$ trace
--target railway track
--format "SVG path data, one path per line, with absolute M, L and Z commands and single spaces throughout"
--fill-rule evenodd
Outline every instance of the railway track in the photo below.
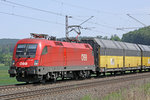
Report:
M 0 96 L 0 100 L 13 99 L 28 99 L 35 98 L 43 96 L 52 95 L 56 95 L 62 93 L 69 92 L 74 90 L 78 90 L 81 89 L 94 87 L 102 85 L 107 85 L 112 84 L 119 83 L 127 81 L 137 80 L 145 78 L 150 78 L 150 73 L 144 73 L 146 74 L 140 73 L 142 74 L 131 75 L 127 77 L 123 77 L 114 79 L 101 80 L 95 81 L 84 83 L 77 84 L 71 85 L 63 86 L 52 88 L 50 88 L 38 90 L 23 92 L 22 92 L 11 94 L 4 95 Z
M 4 86 L 0 86 L 0 90 L 8 88 L 12 88 L 16 86 L 14 85 L 6 85 Z
M 11 90 L 20 89 L 33 86 L 32 84 L 13 84 L 15 85 L 10 85 L 0 86 L 0 91 L 7 91 Z
M 19 89 L 28 88 L 32 87 L 34 84 L 30 84 L 22 83 L 23 84 L 18 84 L 10 85 L 0 86 L 0 91 L 6 91 L 6 92 L 10 90 L 14 90 L 18 89 L 19 91 Z M 55 83 L 55 84 L 63 83 L 64 81 L 60 80 L 62 81 L 57 81 L 57 83 Z M 76 80 L 65 80 L 66 83 L 67 82 L 74 81 L 78 81 Z M 42 85 L 43 84 L 37 83 L 36 82 L 36 86 Z M 125 76 L 129 74 L 133 74 L 131 73 L 128 73 L 124 74 Z M 46 83 L 48 84 L 44 84 L 44 85 L 48 85 L 51 83 Z M 106 76 L 109 77 L 114 77 L 112 76 Z M 80 81 L 80 80 L 79 79 L 79 81 Z

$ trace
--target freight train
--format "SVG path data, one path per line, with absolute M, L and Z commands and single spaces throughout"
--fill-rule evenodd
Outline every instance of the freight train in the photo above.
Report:
M 79 42 L 81 43 L 76 43 L 61 41 L 57 41 L 53 38 L 46 38 L 46 35 L 40 34 L 30 34 L 35 38 L 30 38 L 19 40 L 16 45 L 14 49 L 12 61 L 12 65 L 9 70 L 10 77 L 16 77 L 17 81 L 26 82 L 35 82 L 56 81 L 58 77 L 63 79 L 66 78 L 78 79 L 81 78 L 90 78 L 93 73 L 100 77 L 101 73 L 105 74 L 109 72 L 112 73 L 120 72 L 123 73 L 127 71 L 135 71 L 140 70 L 138 71 L 146 70 L 150 70 L 150 46 L 145 45 L 114 41 L 108 40 L 104 40 L 96 38 L 91 38 L 83 39 Z

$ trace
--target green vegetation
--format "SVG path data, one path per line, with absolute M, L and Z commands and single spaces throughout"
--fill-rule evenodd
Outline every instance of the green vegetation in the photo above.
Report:
M 80 100 L 99 100 L 96 98 L 94 98 L 89 95 L 87 95 L 83 96 Z
M 80 99 L 82 100 L 91 100 L 92 99 L 89 95 L 85 95 L 85 96 Z
M 132 87 L 129 89 L 119 90 L 121 91 L 110 93 L 112 94 L 109 94 L 102 99 L 103 100 L 150 100 L 150 83 L 148 83 L 139 87 Z
M 15 45 L 18 40 L 19 39 L 0 39 L 0 67 L 2 63 L 3 65 L 7 66 L 10 66 L 11 64 L 13 50 Z
M 17 82 L 15 78 L 10 78 L 8 72 L 9 67 L 7 66 L 0 66 L 0 85 L 4 85 L 17 84 L 21 82 Z
M 101 36 L 101 35 L 94 37 L 87 37 L 85 36 L 81 37 L 80 35 L 79 40 L 86 38 L 84 39 L 89 38 L 96 38 L 100 39 L 109 40 L 120 41 L 122 40 L 118 37 L 120 36 L 117 36 L 116 34 L 112 35 L 111 35 L 110 39 L 108 36 Z M 74 38 L 76 37 L 72 37 L 70 38 Z
M 122 92 L 114 92 L 104 97 L 102 100 L 128 100 L 126 99 L 121 98 L 123 97 L 123 96 Z
M 119 41 L 120 41 L 122 40 L 118 37 L 120 36 L 118 36 L 115 34 L 111 36 L 110 40 Z
M 124 42 L 136 43 L 141 44 L 150 45 L 150 26 L 146 27 L 145 27 L 138 30 L 132 31 L 123 35 L 122 40 Z

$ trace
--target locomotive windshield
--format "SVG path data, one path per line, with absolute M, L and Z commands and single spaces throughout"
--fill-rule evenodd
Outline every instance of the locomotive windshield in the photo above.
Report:
M 16 52 L 16 57 L 30 57 L 28 58 L 32 57 L 35 57 L 37 46 L 37 44 L 18 44 Z

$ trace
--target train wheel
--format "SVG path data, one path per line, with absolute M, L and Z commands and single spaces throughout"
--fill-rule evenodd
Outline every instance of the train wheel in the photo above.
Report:
M 76 71 L 74 72 L 73 73 L 73 79 L 78 80 L 79 78 L 79 73 L 80 72 Z
M 91 76 L 91 72 L 90 71 L 86 71 L 86 78 L 90 78 Z
M 106 76 L 106 74 L 107 73 L 103 72 L 103 75 Z
M 54 83 L 57 82 L 57 78 L 55 77 L 53 80 Z
M 26 82 L 26 84 L 29 84 L 29 82 Z
M 54 83 L 57 82 L 57 75 L 55 74 L 54 73 L 53 80 Z
M 64 80 L 64 77 L 62 77 L 62 80 Z
M 96 73 L 96 77 L 100 77 L 101 73 L 97 71 Z

